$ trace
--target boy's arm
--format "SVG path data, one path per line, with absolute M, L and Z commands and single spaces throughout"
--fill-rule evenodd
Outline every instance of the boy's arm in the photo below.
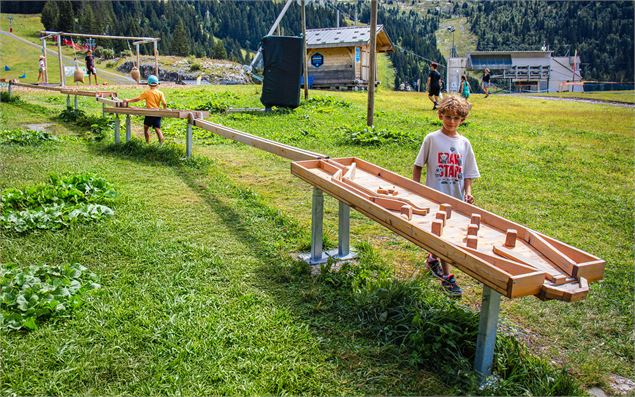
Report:
M 127 100 L 125 99 L 122 101 L 125 103 L 132 103 L 141 101 L 142 99 L 141 97 L 137 97 L 135 98 Z
M 161 98 L 161 103 L 164 109 L 167 109 L 167 103 L 164 95 L 162 95 Z
M 421 179 L 422 167 L 417 165 L 414 165 L 413 170 L 413 174 L 412 178 L 415 182 L 420 183 Z
M 467 203 L 472 204 L 474 203 L 474 198 L 472 194 L 472 185 L 473 179 L 471 178 L 467 178 L 465 179 L 464 180 L 464 188 L 465 190 L 464 199 Z

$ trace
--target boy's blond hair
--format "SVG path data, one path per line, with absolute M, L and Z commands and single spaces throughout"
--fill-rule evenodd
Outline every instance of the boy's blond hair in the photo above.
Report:
M 445 115 L 448 114 L 453 114 L 465 118 L 468 116 L 471 106 L 465 98 L 455 95 L 445 95 L 438 107 L 438 112 Z

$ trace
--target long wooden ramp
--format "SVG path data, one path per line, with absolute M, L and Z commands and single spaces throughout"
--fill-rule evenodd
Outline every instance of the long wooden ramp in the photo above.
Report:
M 509 298 L 533 295 L 545 300 L 554 299 L 566 301 L 575 301 L 585 298 L 588 292 L 588 283 L 602 279 L 605 261 L 588 253 L 448 195 L 442 193 L 358 158 L 341 158 L 292 162 L 291 172 L 295 175 L 419 246 L 434 253 L 444 260 L 455 265 L 470 276 Z

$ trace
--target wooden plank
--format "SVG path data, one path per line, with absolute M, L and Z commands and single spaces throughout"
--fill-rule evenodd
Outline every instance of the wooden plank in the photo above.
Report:
M 474 255 L 482 259 L 508 273 L 512 276 L 531 273 L 535 272 L 539 270 L 531 266 L 515 261 L 499 257 L 499 256 L 489 254 L 484 252 L 478 251 L 476 249 L 464 248 L 469 252 Z M 543 271 L 540 272 L 544 273 Z
M 167 117 L 172 118 L 188 118 L 190 114 L 194 115 L 196 119 L 206 117 L 208 117 L 209 112 L 205 111 L 174 110 L 160 109 L 152 109 L 131 107 L 125 108 L 116 107 L 118 108 L 105 108 L 104 111 L 108 113 L 125 114 L 141 116 Z
M 531 230 L 533 233 L 543 238 L 557 249 L 572 259 L 577 263 L 581 263 L 593 261 L 602 260 L 597 257 L 582 250 L 567 244 L 548 236 L 536 231 Z
M 508 283 L 508 295 L 512 298 L 539 294 L 544 284 L 545 275 L 544 272 L 536 271 L 538 272 L 527 273 L 514 276 L 511 277 Z
M 308 151 L 256 136 L 216 124 L 200 120 L 194 120 L 194 124 L 198 127 L 217 134 L 226 138 L 231 139 L 292 160 L 310 160 L 322 158 L 327 156 L 321 154 Z
M 13 86 L 20 87 L 35 89 L 53 91 L 59 92 L 64 88 L 60 87 L 47 86 L 30 84 L 16 82 L 13 82 L 9 83 Z
M 573 268 L 576 263 L 558 250 L 543 238 L 532 231 L 529 231 L 529 244 L 544 255 L 552 262 L 561 269 L 568 275 L 573 275 Z
M 599 260 L 593 261 L 588 262 L 575 265 L 573 271 L 573 276 L 577 279 L 585 278 L 590 282 L 602 279 L 603 277 L 605 266 L 605 261 L 600 259 Z
M 74 89 L 68 88 L 59 90 L 62 94 L 78 96 L 86 96 L 90 97 L 103 96 L 112 96 L 116 97 L 117 93 L 113 91 L 93 91 Z

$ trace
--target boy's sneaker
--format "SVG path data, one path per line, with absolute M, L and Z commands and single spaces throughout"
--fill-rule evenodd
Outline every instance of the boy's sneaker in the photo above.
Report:
M 434 102 L 434 105 L 432 110 L 436 110 L 438 105 L 438 103 L 436 102 Z
M 426 264 L 428 268 L 434 276 L 440 279 L 443 279 L 444 273 L 443 275 L 443 270 L 440 262 L 437 258 L 431 255 L 429 255 L 426 261 Z
M 462 290 L 456 283 L 456 282 L 455 278 L 453 274 L 449 274 L 448 276 L 442 276 L 442 285 L 445 289 L 446 293 L 452 296 L 460 297 L 462 294 Z

